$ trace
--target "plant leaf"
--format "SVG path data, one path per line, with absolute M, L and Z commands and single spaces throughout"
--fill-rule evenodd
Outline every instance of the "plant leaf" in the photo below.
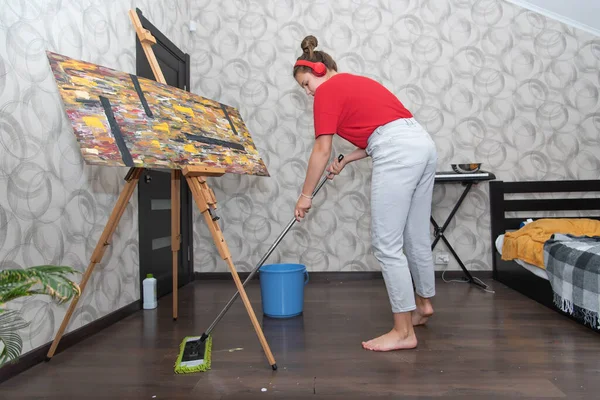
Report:
M 70 267 L 63 266 L 43 265 L 22 269 L 9 269 L 0 271 L 0 303 L 4 303 L 17 298 L 21 297 L 41 294 L 50 296 L 54 299 L 61 303 L 65 302 L 82 293 L 78 285 L 70 280 L 67 275 L 72 274 L 79 274 L 79 272 Z
M 0 353 L 0 366 L 10 361 L 15 360 L 20 356 L 22 350 L 23 344 L 22 340 L 17 331 L 28 326 L 30 324 L 21 317 L 18 311 L 14 310 L 4 310 L 0 315 L 0 342 L 2 343 L 3 347 Z

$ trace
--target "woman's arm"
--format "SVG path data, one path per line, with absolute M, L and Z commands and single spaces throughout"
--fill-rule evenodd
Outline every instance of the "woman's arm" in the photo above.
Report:
M 359 160 L 364 158 L 368 156 L 365 149 L 358 148 L 351 153 L 345 156 L 341 162 L 336 159 L 327 169 L 329 173 L 328 178 L 333 180 L 334 175 L 338 175 L 342 170 L 345 166 L 351 162 Z
M 345 156 L 342 162 L 346 164 L 355 161 L 362 159 L 368 156 L 365 149 L 358 148 L 351 153 Z
M 314 146 L 310 157 L 305 180 L 302 190 L 303 194 L 309 197 L 311 196 L 317 184 L 325 169 L 331 154 L 332 146 L 332 139 L 333 135 L 321 135 L 316 138 Z

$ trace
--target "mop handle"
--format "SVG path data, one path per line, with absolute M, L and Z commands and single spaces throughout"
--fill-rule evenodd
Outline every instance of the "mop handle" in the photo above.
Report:
M 296 221 L 296 217 L 293 217 L 284 230 L 278 237 L 269 249 L 249 275 L 243 282 L 243 288 L 250 281 L 255 274 L 262 266 L 266 260 L 271 254 Z M 237 291 L 204 334 L 203 334 L 200 341 L 204 341 L 212 331 L 216 325 L 228 310 L 239 295 L 239 291 Z M 329 173 L 327 173 L 321 180 L 313 192 L 312 196 L 314 197 L 318 192 L 327 180 Z M 341 162 L 345 155 L 341 154 L 338 157 L 338 161 Z

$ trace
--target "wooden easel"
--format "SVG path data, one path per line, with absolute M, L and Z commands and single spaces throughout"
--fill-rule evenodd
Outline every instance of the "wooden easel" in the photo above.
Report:
M 267 358 L 273 369 L 277 368 L 276 363 L 232 260 L 228 247 L 217 222 L 218 218 L 214 213 L 217 203 L 214 193 L 206 182 L 206 177 L 224 175 L 225 169 L 205 166 L 185 166 L 183 172 L 194 199 L 208 226 L 221 258 L 226 261 L 242 300 Z M 131 168 L 126 177 L 126 184 L 117 201 L 93 253 L 91 259 L 80 284 L 82 294 L 95 266 L 100 262 L 115 230 L 138 183 L 141 174 L 144 168 Z M 178 315 L 178 252 L 180 248 L 180 190 L 181 170 L 171 170 L 171 230 L 173 288 L 173 319 L 176 320 Z M 144 28 L 134 10 L 130 10 L 129 15 L 154 75 L 158 82 L 167 84 L 151 46 L 156 43 L 156 39 Z M 81 294 L 73 299 L 47 355 L 47 361 L 53 356 L 80 298 Z
M 205 177 L 210 176 L 220 176 L 224 173 L 215 172 L 215 168 L 190 166 L 183 169 L 183 175 L 185 176 L 193 197 L 208 226 L 216 246 L 222 259 L 226 261 L 244 305 L 250 318 L 263 349 L 272 368 L 277 369 L 276 363 L 265 337 L 261 327 L 256 317 L 242 283 L 232 261 L 228 247 L 217 222 L 217 217 L 213 215 L 213 211 L 216 207 L 216 200 L 213 192 L 206 183 Z

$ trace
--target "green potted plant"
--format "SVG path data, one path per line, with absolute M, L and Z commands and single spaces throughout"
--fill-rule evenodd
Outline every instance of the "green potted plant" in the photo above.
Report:
M 5 308 L 5 304 L 18 298 L 36 295 L 47 295 L 61 304 L 81 294 L 80 286 L 67 278 L 69 274 L 79 274 L 79 272 L 70 267 L 64 266 L 43 265 L 20 269 L 8 269 L 0 271 L 0 366 L 8 362 L 17 360 L 22 351 L 23 343 L 18 331 L 28 326 L 29 322 L 23 319 L 18 310 L 10 310 Z

